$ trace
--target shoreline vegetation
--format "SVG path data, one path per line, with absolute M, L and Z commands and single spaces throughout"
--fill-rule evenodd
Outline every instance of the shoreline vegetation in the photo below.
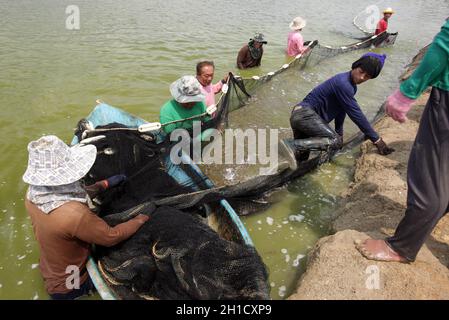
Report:
M 376 129 L 389 145 L 397 150 L 389 156 L 380 156 L 370 142 L 362 143 L 360 155 L 356 162 L 354 180 L 341 196 L 332 226 L 332 235 L 320 239 L 308 255 L 306 272 L 299 279 L 296 292 L 289 296 L 289 300 L 327 299 L 334 300 L 396 299 L 400 300 L 417 299 L 449 299 L 449 216 L 444 217 L 439 223 L 420 252 L 415 262 L 410 264 L 374 261 L 365 259 L 355 248 L 355 242 L 364 240 L 369 237 L 384 238 L 393 234 L 406 209 L 407 183 L 407 162 L 419 125 L 419 121 L 429 96 L 429 90 L 418 99 L 408 115 L 409 120 L 401 125 L 385 115 L 374 125 Z M 421 60 L 427 48 L 423 47 L 400 78 L 401 82 L 409 77 Z

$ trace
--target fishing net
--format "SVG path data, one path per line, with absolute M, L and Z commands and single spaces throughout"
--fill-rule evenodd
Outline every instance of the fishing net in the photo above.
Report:
M 259 150 L 249 152 L 250 146 L 245 142 L 246 151 L 244 163 L 235 161 L 236 145 L 227 142 L 228 137 L 223 137 L 222 145 L 225 152 L 234 155 L 233 161 L 220 164 L 201 164 L 199 168 L 218 186 L 224 186 L 219 192 L 222 196 L 227 198 L 236 208 L 240 214 L 254 212 L 268 206 L 266 199 L 270 192 L 296 178 L 302 176 L 335 156 L 338 151 L 331 148 L 327 150 L 314 150 L 307 160 L 301 162 L 296 166 L 292 166 L 292 155 L 288 151 L 292 143 L 292 132 L 288 121 L 290 114 L 291 108 L 298 100 L 286 93 L 286 83 L 297 82 L 298 78 L 302 76 L 301 71 L 306 65 L 323 59 L 352 51 L 387 44 L 392 45 L 397 35 L 384 33 L 376 36 L 371 35 L 350 45 L 338 47 L 333 47 L 321 45 L 316 41 L 309 42 L 307 51 L 294 59 L 291 63 L 283 66 L 276 72 L 272 72 L 262 76 L 255 76 L 251 78 L 230 77 L 228 92 L 221 97 L 218 106 L 223 112 L 217 121 L 225 122 L 227 128 L 257 129 L 262 128 L 278 130 L 278 164 L 265 175 L 260 174 L 260 166 L 250 161 L 250 153 L 257 154 Z M 358 142 L 364 141 L 363 134 L 359 133 L 348 138 L 344 145 L 343 152 Z M 245 111 L 239 112 L 243 106 Z M 253 207 L 252 211 L 247 209 Z
M 173 299 L 269 299 L 269 287 L 267 283 L 268 274 L 261 259 L 253 247 L 226 240 L 222 238 L 196 216 L 168 207 L 159 207 L 151 216 L 149 221 L 130 239 L 112 248 L 101 248 L 98 253 L 100 270 L 112 285 L 116 293 L 126 299 L 144 298 Z
M 159 143 L 156 135 L 131 130 L 120 123 L 112 123 L 89 131 L 81 121 L 76 134 L 81 143 L 90 139 L 92 144 L 97 147 L 97 160 L 84 179 L 87 186 L 116 174 L 124 174 L 128 177 L 124 183 L 97 194 L 93 201 L 97 213 L 111 226 L 127 221 L 139 214 L 151 214 L 151 219 L 134 235 L 128 240 L 111 248 L 97 246 L 94 254 L 98 262 L 100 272 L 117 297 L 123 299 L 269 299 L 268 275 L 265 266 L 255 248 L 245 243 L 232 221 L 226 221 L 226 211 L 218 205 L 208 206 L 201 204 L 212 200 L 197 201 L 185 205 L 190 196 L 178 201 L 168 200 L 207 188 L 205 177 L 201 176 L 188 164 L 175 165 L 168 161 L 170 145 L 167 139 Z M 218 221 L 215 231 L 209 225 L 209 218 Z M 179 205 L 185 209 L 181 211 L 164 205 Z M 215 201 L 222 196 L 216 195 Z
M 84 179 L 85 185 L 91 185 L 96 182 L 121 173 L 127 177 L 126 181 L 118 186 L 96 196 L 94 200 L 97 205 L 97 211 L 100 216 L 124 211 L 144 202 L 153 201 L 175 195 L 194 191 L 199 187 L 204 187 L 203 179 L 190 172 L 189 167 L 185 166 L 184 171 L 188 178 L 183 181 L 177 181 L 168 173 L 172 167 L 166 160 L 171 148 L 167 140 L 158 144 L 154 135 L 146 133 L 142 134 L 136 131 L 116 130 L 97 132 L 87 135 L 86 139 L 100 136 L 104 138 L 90 143 L 97 147 L 97 157 L 93 166 Z M 113 123 L 106 126 L 98 127 L 97 129 L 108 129 L 127 128 L 121 124 Z
M 140 133 L 136 130 L 132 131 L 120 130 L 119 124 L 109 124 L 106 128 L 112 131 L 95 130 L 88 136 L 105 135 L 106 139 L 95 143 L 99 151 L 99 161 L 90 174 L 88 184 L 115 174 L 126 174 L 129 179 L 119 187 L 95 199 L 102 207 L 98 210 L 110 213 L 121 212 L 131 208 L 131 204 L 137 205 L 148 202 L 158 205 L 166 205 L 181 209 L 186 209 L 222 199 L 229 199 L 240 208 L 248 201 L 252 201 L 253 207 L 257 209 L 267 205 L 261 195 L 295 178 L 303 175 L 324 162 L 328 161 L 334 154 L 335 150 L 313 152 L 309 159 L 293 170 L 287 163 L 290 154 L 279 153 L 280 164 L 267 175 L 259 176 L 257 166 L 239 164 L 218 166 L 201 164 L 200 168 L 207 174 L 202 176 L 193 171 L 192 166 L 183 163 L 175 167 L 168 159 L 172 145 L 167 139 L 161 141 L 159 134 Z M 317 41 L 306 42 L 307 50 L 277 70 L 264 75 L 244 78 L 230 74 L 228 82 L 217 104 L 217 115 L 202 125 L 202 130 L 229 127 L 230 116 L 243 107 L 249 111 L 252 105 L 258 105 L 254 117 L 266 116 L 269 122 L 265 126 L 280 129 L 279 141 L 292 139 L 290 127 L 283 127 L 272 120 L 272 114 L 275 110 L 260 107 L 272 102 L 259 93 L 271 90 L 283 91 L 282 87 L 286 80 L 279 76 L 291 74 L 295 76 L 303 69 L 314 54 L 322 57 L 340 54 L 350 51 L 368 47 L 375 41 L 385 40 L 389 36 L 385 33 L 378 36 L 371 36 L 354 44 L 335 48 L 320 45 Z M 181 183 L 173 179 L 173 170 L 182 171 L 184 176 Z M 80 135 L 86 130 L 82 127 L 79 131 L 79 139 L 86 138 Z M 193 146 L 191 145 L 189 157 L 193 157 Z M 205 191 L 216 184 L 217 188 Z M 231 152 L 235 155 L 235 149 Z M 150 175 L 152 180 L 147 179 Z M 232 163 L 236 163 L 234 158 Z
M 318 44 L 317 48 L 314 49 L 311 59 L 311 63 L 316 64 L 326 59 L 342 54 L 361 49 L 378 48 L 389 46 L 394 44 L 399 33 L 390 33 L 386 32 L 376 35 L 372 33 L 367 33 L 367 35 L 363 37 L 357 38 L 358 41 L 347 45 L 334 47 L 332 46 Z

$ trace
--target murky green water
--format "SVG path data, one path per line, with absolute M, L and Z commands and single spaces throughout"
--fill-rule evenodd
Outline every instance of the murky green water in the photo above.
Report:
M 323 44 L 336 45 L 353 42 L 344 35 L 360 35 L 352 25 L 353 16 L 373 2 L 349 0 L 345 2 L 304 0 L 300 3 L 288 1 L 229 1 L 222 4 L 212 1 L 114 1 L 0 0 L 0 103 L 2 108 L 0 126 L 0 299 L 47 299 L 37 265 L 39 254 L 30 223 L 23 205 L 23 197 L 26 187 L 21 180 L 27 161 L 26 144 L 44 134 L 55 134 L 68 141 L 78 120 L 90 112 L 98 98 L 149 120 L 157 118 L 159 108 L 169 97 L 168 85 L 181 75 L 194 73 L 195 63 L 204 58 L 215 60 L 217 80 L 228 71 L 233 71 L 237 51 L 255 31 L 263 31 L 268 39 L 262 67 L 244 73 L 250 75 L 271 72 L 286 62 L 283 53 L 289 21 L 298 14 L 308 19 L 308 25 L 303 33 L 306 39 L 319 39 Z M 345 155 L 332 164 L 325 165 L 316 172 L 291 184 L 288 188 L 275 194 L 280 201 L 268 211 L 243 219 L 270 270 L 273 298 L 287 297 L 304 265 L 303 256 L 319 237 L 327 233 L 327 222 L 337 195 L 347 184 L 352 168 L 352 155 Z M 393 6 L 397 13 L 390 22 L 390 29 L 401 32 L 396 45 L 383 51 L 389 55 L 384 71 L 379 78 L 360 87 L 358 98 L 368 116 L 373 116 L 381 102 L 396 85 L 398 74 L 419 48 L 431 41 L 447 15 L 449 2 L 441 0 L 411 1 L 379 2 L 379 7 Z M 301 99 L 313 86 L 338 72 L 345 71 L 360 53 L 349 53 L 329 60 L 307 69 L 302 73 L 285 77 L 283 83 L 273 85 L 273 94 L 266 97 L 273 105 L 273 119 L 281 126 L 288 126 L 287 107 Z M 78 4 L 81 14 L 81 29 L 76 31 L 65 30 L 66 6 Z M 255 114 L 243 113 L 241 119 L 243 124 L 252 122 Z

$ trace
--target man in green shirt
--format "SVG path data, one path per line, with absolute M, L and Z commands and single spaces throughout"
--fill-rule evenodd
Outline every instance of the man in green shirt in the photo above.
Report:
M 205 97 L 201 90 L 201 86 L 197 79 L 193 76 L 183 76 L 183 77 L 172 83 L 170 89 L 173 99 L 170 100 L 163 105 L 160 112 L 160 122 L 163 126 L 165 133 L 169 134 L 176 129 L 180 128 L 185 129 L 192 129 L 194 121 L 206 121 L 209 117 L 207 116 L 190 119 L 189 118 L 195 117 L 206 113 Z M 171 124 L 166 124 L 175 121 L 189 119 L 189 120 L 182 121 Z
M 449 210 L 449 22 L 447 19 L 441 30 L 434 39 L 422 61 L 411 77 L 400 85 L 400 89 L 395 91 L 387 100 L 386 111 L 393 119 L 399 122 L 406 122 L 406 113 L 410 110 L 411 104 L 431 85 L 432 91 L 421 119 L 419 129 L 409 158 L 407 178 L 408 191 L 407 198 L 407 209 L 393 236 L 384 240 L 369 239 L 357 246 L 358 250 L 368 259 L 383 261 L 410 262 L 414 261 L 420 249 L 439 221 Z

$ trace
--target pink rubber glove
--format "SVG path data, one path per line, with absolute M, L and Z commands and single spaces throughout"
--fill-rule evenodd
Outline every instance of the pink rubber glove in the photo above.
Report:
M 406 115 L 409 111 L 414 100 L 407 97 L 403 95 L 399 89 L 397 89 L 387 98 L 386 105 L 386 113 L 390 116 L 396 121 L 401 123 L 406 121 L 407 119 Z

